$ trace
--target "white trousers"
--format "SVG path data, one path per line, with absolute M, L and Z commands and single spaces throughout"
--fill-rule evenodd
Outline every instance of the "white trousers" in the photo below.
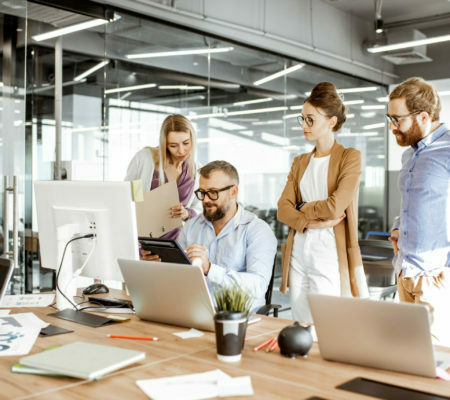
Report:
M 332 228 L 324 229 L 310 229 L 304 234 L 296 233 L 294 240 L 290 264 L 289 286 L 292 314 L 294 320 L 309 323 L 313 322 L 307 298 L 307 293 L 317 293 L 331 295 L 340 296 L 340 282 L 339 267 L 335 237 Z

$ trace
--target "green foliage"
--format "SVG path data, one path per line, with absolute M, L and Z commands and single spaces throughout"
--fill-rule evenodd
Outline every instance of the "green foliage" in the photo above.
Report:
M 243 312 L 248 315 L 250 308 L 252 304 L 253 300 L 252 296 L 246 291 L 240 287 L 236 283 L 231 286 L 227 286 L 217 287 L 214 291 L 214 295 L 217 305 L 217 311 L 222 311 Z

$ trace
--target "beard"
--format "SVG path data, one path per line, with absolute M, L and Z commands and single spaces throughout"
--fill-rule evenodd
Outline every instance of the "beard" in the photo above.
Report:
M 203 206 L 203 214 L 205 218 L 206 219 L 211 222 L 214 222 L 223 218 L 226 214 L 230 207 L 229 205 L 225 205 L 221 207 L 219 206 L 215 206 L 215 209 L 206 210 L 205 205 L 215 205 L 212 203 L 204 203 Z
M 395 129 L 392 131 L 396 138 L 398 145 L 403 146 L 411 146 L 416 144 L 424 137 L 417 122 L 414 118 L 413 120 L 412 126 L 405 132 Z

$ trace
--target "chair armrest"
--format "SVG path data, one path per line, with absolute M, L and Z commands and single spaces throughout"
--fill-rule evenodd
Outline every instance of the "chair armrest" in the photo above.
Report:
M 259 308 L 256 312 L 256 314 L 269 316 L 268 315 L 273 308 L 273 314 L 276 319 L 278 316 L 278 311 L 282 306 L 283 305 L 275 304 L 268 304 Z

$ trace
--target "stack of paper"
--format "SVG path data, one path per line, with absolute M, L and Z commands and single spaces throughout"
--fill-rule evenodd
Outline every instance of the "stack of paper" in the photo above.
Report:
M 233 378 L 220 370 L 215 370 L 202 373 L 185 375 L 173 377 L 145 380 L 140 380 L 136 382 L 146 395 L 155 400 L 170 400 L 179 399 L 190 400 L 205 399 L 217 397 L 246 396 L 254 394 L 251 382 L 251 378 L 248 376 Z
M 23 313 L 19 314 L 13 314 L 0 317 L 0 356 L 7 356 L 28 354 L 38 336 L 41 329 L 49 325 L 49 324 L 41 320 L 32 313 Z

